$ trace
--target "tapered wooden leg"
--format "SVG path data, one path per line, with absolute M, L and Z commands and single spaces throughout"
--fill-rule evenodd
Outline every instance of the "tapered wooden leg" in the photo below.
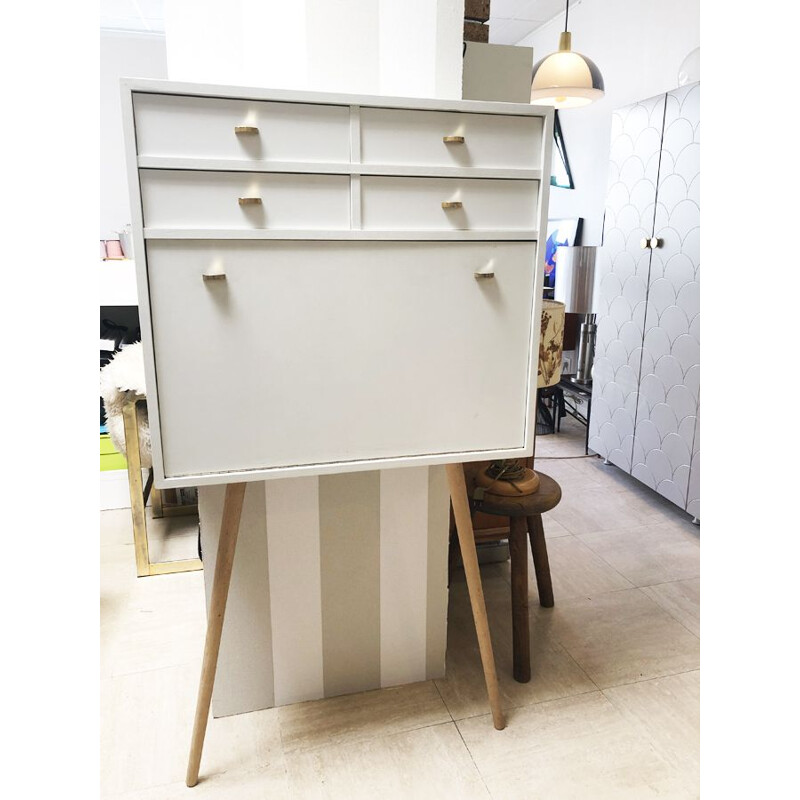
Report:
M 192 787 L 198 783 L 199 769 L 214 683 L 225 612 L 241 516 L 246 483 L 226 485 L 220 535 L 214 574 L 203 660 L 186 781 L 186 785 Z
M 530 640 L 528 594 L 528 541 L 526 520 L 522 517 L 512 517 L 509 539 L 511 570 L 513 661 L 513 674 L 516 681 L 524 683 L 529 682 L 531 678 Z
M 501 706 L 499 689 L 478 563 L 473 529 L 463 469 L 462 464 L 450 464 L 446 466 L 447 476 L 461 552 L 472 609 L 489 700 L 495 729 L 502 730 L 505 726 L 505 720 Z
M 540 602 L 543 607 L 550 608 L 554 606 L 554 600 L 549 563 L 541 514 L 526 518 L 527 522 Z

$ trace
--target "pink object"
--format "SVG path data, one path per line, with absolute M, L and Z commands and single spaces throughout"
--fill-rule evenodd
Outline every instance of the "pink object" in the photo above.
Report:
M 105 241 L 104 240 L 100 240 L 100 255 L 101 259 L 105 259 L 107 256 Z
M 106 254 L 106 258 L 123 258 L 122 248 L 119 240 L 106 240 L 105 244 Z

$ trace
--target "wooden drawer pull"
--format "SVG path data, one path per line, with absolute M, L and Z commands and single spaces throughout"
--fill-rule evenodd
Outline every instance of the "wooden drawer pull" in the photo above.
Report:
M 239 197 L 238 202 L 240 206 L 253 205 L 262 205 L 262 198 L 258 197 Z
M 255 126 L 248 126 L 244 125 L 242 126 L 235 126 L 234 131 L 236 135 L 245 134 L 259 134 L 259 128 Z
M 481 280 L 492 279 L 496 276 L 494 272 L 475 272 L 473 277 L 477 280 Z
M 446 144 L 461 144 L 465 143 L 465 136 L 444 136 L 442 141 Z
M 442 209 L 460 209 L 463 207 L 463 203 L 460 201 L 446 201 L 441 203 Z

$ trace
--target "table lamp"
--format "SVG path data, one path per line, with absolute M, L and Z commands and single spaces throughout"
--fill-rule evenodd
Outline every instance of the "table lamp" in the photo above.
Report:
M 566 313 L 574 313 L 583 315 L 579 338 L 576 375 L 569 379 L 576 383 L 585 384 L 591 383 L 596 333 L 596 314 L 594 309 L 595 287 L 595 267 L 597 246 L 562 246 L 557 249 L 556 260 L 556 270 L 554 297 L 565 305 Z
M 545 299 L 542 304 L 539 345 L 538 388 L 542 388 L 556 385 L 561 378 L 565 313 L 564 303 Z M 525 466 L 517 459 L 503 459 L 490 462 L 488 467 L 476 476 L 476 492 L 473 499 L 480 500 L 488 493 L 503 496 L 519 496 L 533 494 L 539 489 L 539 476 L 531 469 Z

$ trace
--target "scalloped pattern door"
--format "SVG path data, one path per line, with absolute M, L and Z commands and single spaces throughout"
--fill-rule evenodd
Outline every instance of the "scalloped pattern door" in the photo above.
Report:
M 593 375 L 593 389 L 589 447 L 619 467 L 631 471 L 649 276 L 652 251 L 641 246 L 641 239 L 652 237 L 664 114 L 665 96 L 661 95 L 617 110 L 613 113 L 609 181 L 603 246 L 598 252 L 599 284 L 597 310 L 597 334 Z
M 662 244 L 652 251 L 645 317 L 639 386 L 636 405 L 631 474 L 682 508 L 686 508 L 695 442 L 700 383 L 699 374 L 699 272 L 700 218 L 699 214 L 700 160 L 699 84 L 667 93 L 655 219 L 655 234 Z

